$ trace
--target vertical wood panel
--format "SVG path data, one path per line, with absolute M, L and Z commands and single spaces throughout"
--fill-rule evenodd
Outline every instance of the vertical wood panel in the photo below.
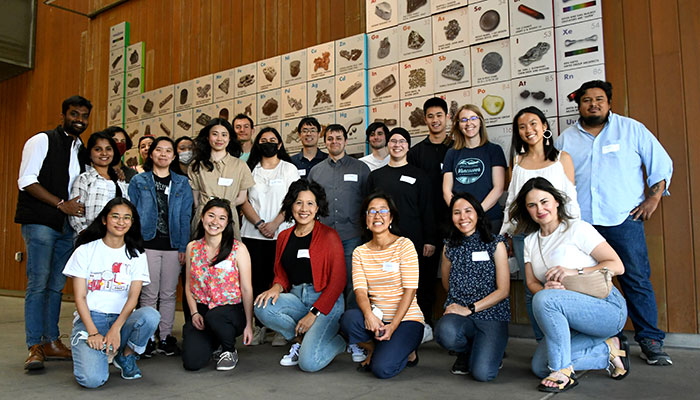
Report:
M 294 6 L 290 7 L 290 13 L 289 17 L 290 27 L 290 51 L 294 51 L 302 49 L 304 46 L 304 34 L 305 30 L 303 22 L 304 10 L 303 2 L 300 3 L 298 0 L 294 0 Z
M 331 0 L 329 10 L 329 19 L 323 22 L 324 25 L 329 25 L 330 29 L 330 40 L 337 40 L 346 37 L 345 31 L 346 25 L 346 19 L 345 0 Z
M 302 28 L 303 38 L 302 48 L 309 47 L 321 43 L 316 35 L 317 30 L 316 7 L 316 0 L 302 0 L 303 14 L 302 18 L 299 22 Z
M 277 42 L 278 46 L 278 54 L 281 55 L 291 51 L 291 36 L 297 32 L 290 30 L 290 8 L 295 8 L 296 4 L 294 4 L 290 7 L 290 0 L 278 0 L 277 15 L 277 28 L 278 38 Z

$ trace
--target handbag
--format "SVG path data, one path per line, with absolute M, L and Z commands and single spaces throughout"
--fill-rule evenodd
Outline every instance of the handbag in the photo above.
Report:
M 561 283 L 563 284 L 566 290 L 574 291 L 601 299 L 608 298 L 613 286 L 612 279 L 613 273 L 605 267 L 599 270 L 571 276 L 564 277 Z M 541 238 L 538 233 L 538 242 L 540 254 L 546 268 L 549 269 L 546 263 L 542 250 Z

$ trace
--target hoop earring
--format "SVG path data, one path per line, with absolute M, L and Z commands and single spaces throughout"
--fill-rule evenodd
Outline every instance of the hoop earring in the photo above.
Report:
M 549 146 L 551 141 L 552 136 L 553 136 L 552 132 L 548 129 L 543 132 L 544 144 L 544 145 Z

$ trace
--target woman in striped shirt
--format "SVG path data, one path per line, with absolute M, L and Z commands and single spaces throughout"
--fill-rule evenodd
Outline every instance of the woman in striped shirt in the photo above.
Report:
M 423 337 L 423 315 L 417 303 L 416 296 L 419 275 L 418 260 L 414 245 L 408 238 L 398 236 L 394 230 L 392 223 L 397 223 L 399 216 L 395 205 L 390 196 L 377 192 L 365 199 L 362 209 L 365 214 L 366 229 L 371 233 L 371 240 L 354 250 L 352 274 L 354 291 L 359 309 L 346 310 L 341 320 L 341 330 L 347 334 L 350 344 L 357 344 L 368 352 L 367 358 L 357 370 L 371 370 L 373 374 L 379 378 L 389 378 L 395 376 L 407 366 L 414 366 L 418 363 L 417 348 Z

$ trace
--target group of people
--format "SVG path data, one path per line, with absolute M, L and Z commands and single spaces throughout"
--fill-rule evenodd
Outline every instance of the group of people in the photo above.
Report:
M 584 83 L 572 96 L 579 106 L 580 120 L 555 140 L 545 116 L 536 106 L 523 109 L 514 116 L 510 169 L 501 147 L 489 141 L 481 110 L 466 103 L 452 117 L 452 130 L 447 132 L 448 105 L 441 98 L 429 98 L 423 106 L 429 136 L 412 147 L 409 131 L 375 122 L 366 129 L 371 153 L 359 160 L 345 153 L 348 133 L 342 125 L 321 126 L 314 117 L 303 118 L 297 127 L 302 150 L 290 157 L 277 130 L 266 126 L 256 136 L 252 119 L 240 114 L 230 122 L 216 117 L 193 138 L 144 137 L 138 143 L 142 165 L 135 171 L 120 160 L 132 141 L 118 126 L 91 134 L 84 148 L 79 135 L 86 129 L 92 104 L 78 95 L 63 102 L 63 125 L 27 140 L 20 169 L 17 215 L 27 248 L 26 334 L 29 353 L 24 369 L 40 369 L 49 358 L 73 358 L 75 378 L 84 387 L 98 387 L 106 382 L 111 361 L 125 379 L 139 378 L 138 355 L 180 353 L 173 331 L 178 283 L 184 281 L 182 363 L 186 370 L 201 370 L 214 357 L 218 371 L 232 370 L 238 362 L 237 337 L 246 345 L 264 343 L 267 333 L 275 332 L 275 340 L 291 347 L 279 363 L 311 372 L 325 368 L 338 354 L 350 352 L 359 369 L 387 379 L 418 363 L 419 344 L 432 339 L 457 356 L 450 372 L 489 382 L 498 375 L 508 338 L 510 279 L 509 256 L 516 258 L 525 281 L 527 309 L 538 346 L 531 363 L 541 391 L 560 392 L 577 385 L 575 370 L 606 369 L 615 380 L 629 374 L 629 342 L 621 333 L 629 312 L 643 356 L 650 365 L 669 365 L 672 359 L 663 351 L 643 229 L 670 183 L 673 162 L 660 144 L 640 122 L 610 112 L 612 88 L 608 82 L 593 81 Z M 65 276 L 72 277 L 77 310 L 69 349 L 59 340 L 58 317 Z M 600 272 L 617 277 L 625 297 L 614 287 L 602 299 L 566 286 L 572 277 Z M 438 281 L 448 293 L 440 320 L 433 318 Z M 328 153 L 317 148 L 321 134 Z

